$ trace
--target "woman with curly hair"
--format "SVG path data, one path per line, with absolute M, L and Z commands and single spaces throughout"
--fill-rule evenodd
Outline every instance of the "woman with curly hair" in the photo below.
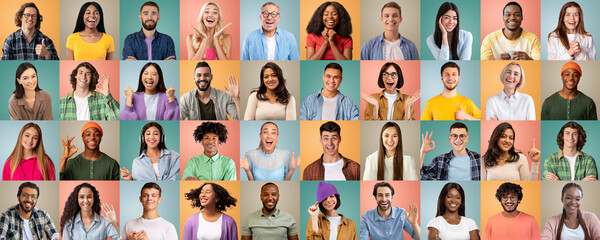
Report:
M 222 26 L 223 22 L 223 15 L 221 9 L 217 3 L 213 2 L 206 2 L 201 8 L 200 13 L 197 19 L 199 26 L 197 27 L 190 25 L 196 31 L 192 34 L 187 35 L 186 40 L 188 60 L 230 60 L 231 58 L 232 38 L 230 34 L 225 33 L 225 29 L 231 25 L 232 23 Z
M 369 155 L 366 159 L 366 165 L 363 174 L 363 180 L 419 180 L 419 171 L 418 162 L 412 157 L 403 153 L 402 135 L 401 130 L 397 123 L 393 122 L 387 122 L 382 127 L 379 140 L 379 150 Z
M 39 87 L 37 70 L 34 65 L 28 62 L 24 62 L 17 67 L 15 81 L 15 89 L 9 101 L 8 107 L 11 120 L 54 120 L 52 111 L 51 96 L 48 92 L 44 91 Z
M 531 168 L 531 173 L 527 158 L 524 154 L 516 150 L 514 146 L 515 138 L 516 134 L 511 124 L 504 122 L 496 126 L 490 138 L 487 150 L 482 159 L 484 163 L 481 169 L 481 180 L 507 180 L 511 181 L 526 180 L 538 180 L 539 167 L 541 155 L 539 150 L 535 147 L 535 139 L 533 139 L 533 145 L 528 154 L 532 161 Z
M 30 122 L 23 126 L 19 134 L 14 150 L 6 161 L 3 171 L 2 179 L 3 181 L 12 180 L 55 180 L 55 168 L 53 163 L 49 156 L 46 153 L 43 145 L 41 128 L 37 124 Z
M 350 35 L 352 32 L 352 25 L 350 15 L 340 3 L 333 1 L 327 1 L 319 6 L 315 11 L 306 29 L 307 33 L 306 48 L 306 54 L 307 60 L 352 60 L 352 46 L 353 42 Z
M 66 45 L 67 49 L 67 60 L 112 60 L 112 54 L 114 51 L 114 42 L 112 37 L 106 33 L 104 24 L 103 11 L 100 5 L 96 2 L 86 2 L 80 9 L 73 33 L 68 37 Z
M 185 194 L 186 200 L 190 200 L 193 208 L 200 208 L 200 212 L 191 216 L 186 220 L 182 236 L 184 240 L 238 240 L 237 224 L 231 216 L 223 213 L 226 209 L 236 205 L 237 199 L 231 196 L 227 190 L 218 184 L 212 183 L 204 183 L 203 185 Z
M 114 208 L 107 203 L 101 204 L 99 193 L 96 188 L 86 182 L 76 186 L 67 199 L 60 222 L 60 228 L 63 240 L 82 239 L 105 239 L 109 237 L 112 239 L 119 239 L 119 222 Z M 101 214 L 101 210 L 105 213 Z
M 480 240 L 479 229 L 476 222 L 473 219 L 465 217 L 465 204 L 466 200 L 464 191 L 461 185 L 450 181 L 449 183 L 445 184 L 438 196 L 436 217 L 430 220 L 427 226 L 428 234 L 428 239 L 461 240 Z
M 584 25 L 584 19 L 582 9 L 578 3 L 572 1 L 564 4 L 561 9 L 559 15 L 557 28 L 548 35 L 548 60 L 596 60 L 596 53 L 592 35 L 585 30 Z
M 261 68 L 260 77 L 260 85 L 258 89 L 253 90 L 248 99 L 248 103 L 245 111 L 244 120 L 296 120 L 296 106 L 295 99 L 288 91 L 286 87 L 286 81 L 283 75 L 282 69 L 276 64 L 272 62 L 268 62 Z
M 436 60 L 471 60 L 472 44 L 473 38 L 470 32 L 460 29 L 459 26 L 460 21 L 458 8 L 453 2 L 444 2 L 439 8 L 438 12 L 435 19 L 435 28 L 434 33 L 427 38 L 427 44 L 432 54 Z

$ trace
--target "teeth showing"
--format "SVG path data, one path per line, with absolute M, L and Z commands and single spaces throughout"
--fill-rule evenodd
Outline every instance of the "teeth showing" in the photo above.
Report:
M 206 21 L 209 23 L 213 23 L 214 21 L 214 19 L 210 18 L 209 17 Z

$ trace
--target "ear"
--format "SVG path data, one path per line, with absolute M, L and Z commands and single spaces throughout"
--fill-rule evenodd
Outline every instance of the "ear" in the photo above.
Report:
M 139 199 L 140 203 L 143 203 L 142 196 L 139 196 Z
M 162 197 L 159 197 L 158 199 L 158 203 L 159 205 L 162 201 Z
M 401 23 L 403 19 L 402 17 L 399 17 L 399 22 L 397 23 Z
M 139 18 L 140 22 L 144 22 L 142 20 L 142 14 L 140 12 Z

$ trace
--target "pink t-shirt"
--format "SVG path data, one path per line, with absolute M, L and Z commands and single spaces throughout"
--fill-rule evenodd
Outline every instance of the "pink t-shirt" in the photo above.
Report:
M 507 218 L 501 215 L 502 213 L 497 214 L 489 218 L 485 228 L 483 240 L 508 239 L 540 239 L 540 229 L 534 217 L 521 211 L 515 218 Z
M 306 47 L 312 47 L 315 49 L 315 53 L 320 48 L 324 41 L 323 37 L 320 35 L 316 35 L 312 33 L 311 33 L 307 35 Z M 344 49 L 348 48 L 352 49 L 352 43 L 353 45 L 352 38 L 350 37 L 343 37 L 339 35 L 336 34 L 334 41 L 335 42 L 338 49 L 343 53 Z M 332 52 L 331 48 L 328 48 L 325 53 L 325 54 L 321 60 L 335 60 L 334 56 Z
M 5 163 L 3 171 L 2 179 L 3 181 L 10 180 L 44 180 L 42 173 L 39 167 L 37 158 L 35 156 L 28 159 L 22 159 L 20 163 L 13 174 L 12 179 L 11 179 L 10 175 L 11 170 L 10 165 L 10 159 Z M 55 173 L 55 169 L 52 163 L 49 160 L 47 164 L 48 168 L 49 180 L 56 180 Z

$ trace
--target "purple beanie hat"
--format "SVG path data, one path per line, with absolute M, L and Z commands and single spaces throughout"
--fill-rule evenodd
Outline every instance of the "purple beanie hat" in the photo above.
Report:
M 320 203 L 326 199 L 333 194 L 338 195 L 336 196 L 340 197 L 340 195 L 337 190 L 333 184 L 323 182 L 319 182 L 317 189 L 317 195 L 316 193 L 317 199 L 317 201 Z

